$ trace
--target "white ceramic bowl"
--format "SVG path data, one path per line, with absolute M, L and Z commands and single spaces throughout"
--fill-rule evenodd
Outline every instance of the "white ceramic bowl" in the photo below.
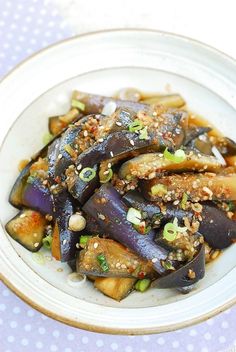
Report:
M 42 136 L 47 129 L 48 116 L 64 112 L 69 106 L 69 97 L 73 89 L 108 95 L 122 87 L 133 86 L 145 91 L 170 91 L 182 93 L 192 110 L 204 116 L 221 129 L 224 134 L 236 139 L 236 122 L 235 118 L 236 96 L 236 65 L 233 60 L 221 53 L 200 43 L 175 35 L 152 31 L 138 30 L 117 30 L 90 34 L 70 39 L 49 48 L 32 57 L 19 66 L 4 79 L 0 85 L 0 97 L 1 115 L 5 120 L 3 130 L 9 129 L 1 148 L 0 157 L 1 176 L 0 203 L 2 228 L 0 232 L 0 267 L 3 280 L 14 292 L 34 307 L 54 318 L 69 324 L 94 331 L 133 334 L 151 333 L 171 330 L 198 322 L 219 312 L 233 304 L 236 299 L 236 271 L 235 267 L 236 247 L 231 245 L 217 261 L 208 266 L 206 275 L 191 294 L 183 296 L 172 290 L 161 290 L 153 289 L 144 294 L 134 293 L 120 303 L 114 301 L 104 296 L 93 288 L 92 284 L 88 283 L 81 288 L 73 288 L 67 285 L 66 278 L 69 271 L 66 265 L 53 261 L 47 260 L 45 265 L 36 264 L 30 253 L 8 237 L 4 229 L 4 223 L 17 212 L 7 202 L 9 192 L 17 174 L 17 165 L 19 160 L 30 156 L 42 146 Z

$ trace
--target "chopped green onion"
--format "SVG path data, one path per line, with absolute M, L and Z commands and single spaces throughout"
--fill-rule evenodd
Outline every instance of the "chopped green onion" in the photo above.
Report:
M 164 269 L 167 270 L 175 270 L 175 269 L 169 260 L 167 260 L 163 261 L 165 260 L 161 261 L 161 263 Z
M 228 203 L 227 201 L 228 209 L 226 209 L 230 212 L 234 212 L 235 210 L 235 205 L 233 201 L 229 201 Z
M 87 243 L 92 237 L 93 236 L 82 235 L 81 237 L 80 235 L 80 240 L 79 245 L 84 248 L 87 244 Z
M 182 197 L 182 199 L 180 205 L 183 210 L 187 209 L 186 208 L 187 203 L 188 199 L 188 197 L 187 193 L 184 193 Z
M 49 249 L 51 249 L 52 243 L 52 237 L 53 236 L 49 235 L 45 237 L 45 239 L 44 237 L 42 241 L 44 248 Z
M 113 176 L 113 172 L 111 168 L 107 170 L 110 172 L 106 175 L 103 175 L 102 180 L 100 177 L 100 182 L 103 183 L 107 183 L 112 177 Z
M 141 121 L 137 119 L 133 121 L 129 126 L 129 131 L 131 132 L 135 132 L 141 130 L 143 127 L 143 125 Z
M 138 280 L 135 285 L 135 288 L 137 291 L 144 292 L 150 287 L 151 281 L 150 279 L 141 279 L 143 280 Z
M 109 267 L 104 254 L 101 254 L 97 256 L 97 259 L 100 266 L 103 272 L 105 272 L 109 271 Z
M 43 137 L 43 144 L 46 145 L 53 139 L 53 135 L 48 132 L 44 134 Z
M 186 161 L 186 155 L 184 151 L 185 150 L 179 149 L 173 154 L 167 150 L 169 149 L 167 147 L 164 152 L 164 158 L 167 160 L 171 161 L 175 163 L 180 163 L 184 161 L 185 159 Z
M 163 235 L 164 239 L 165 239 L 170 242 L 171 242 L 175 240 L 177 235 L 177 226 L 175 224 L 171 223 L 167 223 L 164 228 Z
M 145 127 L 141 130 L 140 129 L 139 138 L 141 140 L 147 140 L 149 138 L 148 135 L 147 130 L 147 126 Z
M 73 99 L 72 98 L 71 105 L 72 107 L 77 108 L 82 111 L 86 110 L 85 109 L 85 104 L 83 102 Z
M 176 228 L 179 233 L 183 233 L 187 231 L 187 227 L 180 227 L 178 224 L 178 220 L 175 216 L 173 223 L 176 227 Z
M 92 180 L 96 175 L 96 171 L 92 168 L 87 167 L 83 169 L 82 169 L 79 175 L 80 179 L 84 181 L 84 182 L 88 182 Z
M 128 221 L 135 225 L 140 225 L 140 224 L 142 220 L 142 216 L 140 211 L 136 209 L 131 207 L 132 208 L 129 208 L 127 215 L 127 217 L 126 217 Z
M 36 177 L 37 176 L 31 175 L 27 178 L 27 183 L 28 183 L 32 184 L 34 181 Z
M 151 195 L 153 196 L 157 196 L 161 197 L 166 194 L 167 194 L 168 190 L 167 191 L 167 186 L 166 186 L 162 184 L 157 184 L 151 187 Z

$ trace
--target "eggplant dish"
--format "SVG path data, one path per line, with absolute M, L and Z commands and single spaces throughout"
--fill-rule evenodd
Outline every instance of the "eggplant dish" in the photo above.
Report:
M 144 95 L 135 89 L 123 89 L 113 98 L 75 91 L 72 95 L 70 110 L 65 115 L 49 117 L 49 132 L 45 138 L 46 145 L 22 168 L 9 196 L 9 203 L 20 212 L 6 224 L 7 233 L 29 251 L 38 252 L 41 247 L 46 247 L 55 259 L 67 263 L 80 275 L 94 282 L 94 287 L 113 299 L 120 301 L 133 290 L 144 292 L 150 287 L 175 289 L 177 293 L 187 293 L 194 289 L 196 283 L 204 277 L 206 264 L 219 256 L 221 251 L 236 242 L 236 143 L 218 132 L 206 121 L 189 112 L 183 99 L 179 94 L 163 95 Z

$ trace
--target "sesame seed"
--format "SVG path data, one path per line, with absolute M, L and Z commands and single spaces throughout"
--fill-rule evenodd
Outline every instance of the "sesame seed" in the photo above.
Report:
M 65 238 L 63 241 L 63 245 L 64 245 L 68 242 L 67 241 Z
M 203 187 L 203 191 L 211 196 L 213 195 L 213 192 L 207 187 Z
M 116 264 L 116 268 L 120 268 L 121 264 L 119 262 L 117 263 Z
M 88 131 L 86 129 L 83 134 L 84 134 L 84 137 L 87 137 L 88 135 Z
M 103 138 L 99 138 L 98 141 L 99 142 L 101 143 L 105 140 Z
M 45 179 L 42 183 L 44 184 L 42 185 L 47 185 L 48 183 L 47 179 L 46 181 Z
M 79 243 L 76 243 L 76 248 L 80 248 L 80 247 Z
M 103 172 L 104 175 L 108 175 L 109 174 L 109 170 L 107 170 Z
M 115 156 L 114 155 L 112 151 L 110 151 L 110 152 L 111 157 Z
M 82 169 L 82 164 L 79 164 L 77 167 L 77 169 L 78 171 Z
M 112 164 L 110 163 L 108 163 L 108 168 L 111 168 Z
M 39 246 L 39 243 L 37 242 L 33 244 L 35 245 L 34 246 L 35 248 Z
M 210 222 L 211 224 L 214 223 L 213 219 L 211 219 Z
M 122 123 L 118 121 L 116 123 L 117 126 L 122 126 Z
M 21 213 L 20 218 L 25 218 L 26 216 L 26 214 L 22 214 Z
M 104 215 L 100 213 L 97 214 L 97 215 L 99 219 L 104 220 L 106 219 Z
M 35 233 L 34 232 L 33 237 L 37 237 L 38 235 L 39 234 Z
M 128 268 L 127 267 L 125 264 L 121 264 L 121 268 L 124 269 Z
M 179 200 L 175 200 L 173 203 L 174 205 L 178 205 L 180 201 Z
M 98 246 L 98 243 L 96 241 L 94 244 L 94 245 L 95 250 Z
M 134 142 L 131 138 L 130 143 L 133 147 L 134 146 Z
M 62 158 L 62 154 L 59 154 L 58 157 L 58 159 L 61 159 Z
M 157 258 L 153 258 L 152 261 L 154 263 L 155 263 L 159 260 Z

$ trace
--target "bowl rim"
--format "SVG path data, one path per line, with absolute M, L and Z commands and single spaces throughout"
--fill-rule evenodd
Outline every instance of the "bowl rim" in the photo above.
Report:
M 99 326 L 90 324 L 67 318 L 62 315 L 57 314 L 53 312 L 32 300 L 22 292 L 1 272 L 0 273 L 0 280 L 14 293 L 21 299 L 35 309 L 51 318 L 68 325 L 89 331 L 108 334 L 125 335 L 132 335 L 153 334 L 171 331 L 190 326 L 194 324 L 200 323 L 220 313 L 236 304 L 236 297 L 212 310 L 211 311 L 186 321 L 173 324 L 166 325 L 159 327 L 132 329 L 112 328 Z M 236 60 L 232 57 L 222 51 L 200 41 L 189 37 L 171 32 L 144 28 L 117 28 L 113 29 L 100 30 L 73 36 L 54 43 L 34 53 L 19 63 L 8 73 L 0 79 L 0 85 L 7 79 L 13 75 L 23 66 L 27 64 L 31 59 L 55 48 L 70 42 L 76 41 L 82 38 L 90 37 L 102 34 L 110 34 L 120 32 L 145 32 L 156 33 L 160 35 L 176 39 L 180 39 L 205 49 L 236 65 Z M 0 144 L 0 153 L 5 142 L 12 127 L 12 123 Z M 1 226 L 4 230 L 4 226 L 1 221 Z

